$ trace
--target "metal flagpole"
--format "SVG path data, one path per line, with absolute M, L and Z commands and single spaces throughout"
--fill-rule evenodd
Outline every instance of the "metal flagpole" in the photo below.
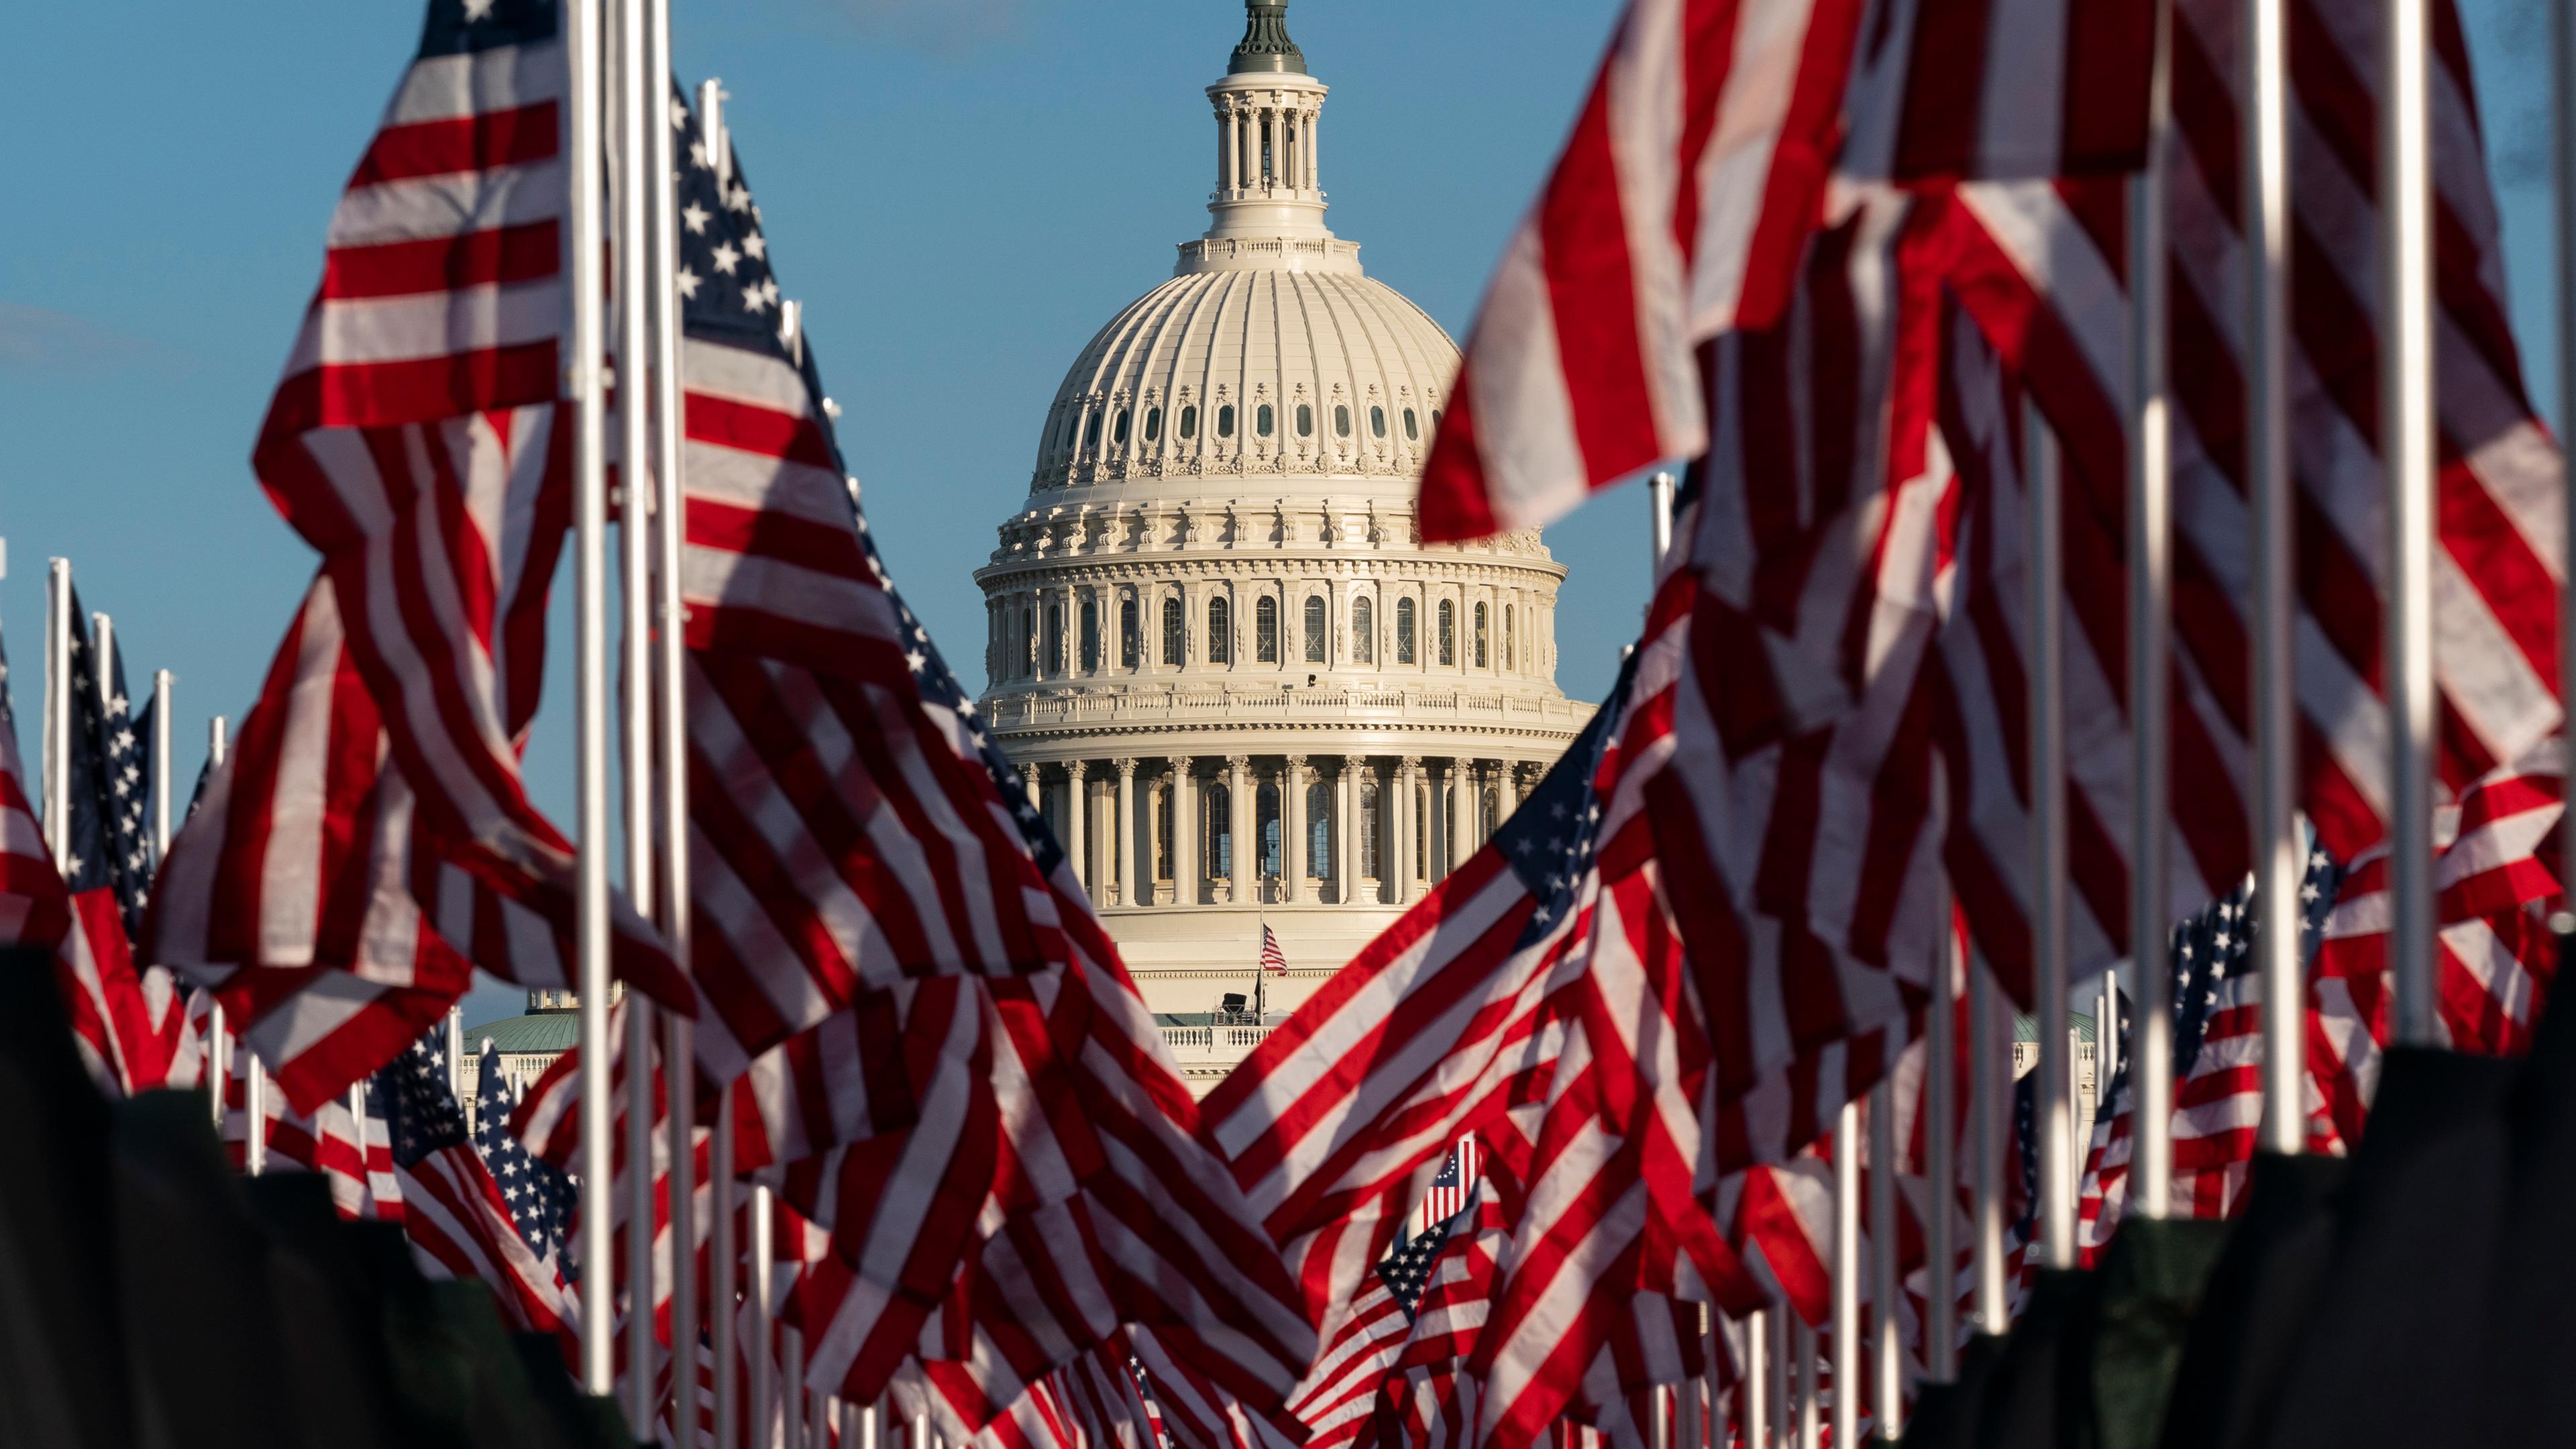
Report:
M 687 824 L 686 770 L 666 762 L 685 761 L 683 658 L 678 650 L 679 469 L 673 466 L 660 479 L 666 503 L 661 543 L 663 615 L 665 626 L 663 729 L 666 841 L 672 848 L 665 870 L 666 900 L 684 904 L 670 911 L 670 924 L 677 932 L 686 933 L 686 856 Z M 720 1114 L 714 1123 L 711 1174 L 711 1232 L 718 1270 L 709 1290 L 719 1360 L 714 1393 L 719 1416 L 719 1449 L 736 1449 L 739 1351 L 734 1349 L 739 1252 L 735 1234 L 739 1188 L 734 1176 L 734 1128 L 729 1114 Z M 720 80 L 709 78 L 699 86 L 699 112 L 704 140 L 721 185 L 730 178 L 731 157 L 723 116 L 724 93 Z M 664 345 L 676 379 L 677 321 L 664 329 Z M 676 411 L 661 430 L 676 459 Z M 674 948 L 684 950 L 684 935 L 676 935 Z
M 1764 1449 L 1787 1449 L 1791 1433 L 1793 1330 L 1794 1311 L 1784 1302 L 1766 1311 L 1770 1359 L 1768 1421 L 1755 1426 L 1766 1436 L 1761 1442 Z
M 682 970 L 690 970 L 687 860 L 686 737 L 679 581 L 679 337 L 674 127 L 660 116 L 671 77 L 670 0 L 647 0 L 645 63 L 649 101 L 647 187 L 652 242 L 647 324 L 651 347 L 652 446 L 648 476 L 653 488 L 653 617 L 656 628 L 652 688 L 658 811 L 657 899 L 638 898 L 638 908 L 649 908 Z M 674 1012 L 664 1020 L 666 1150 L 670 1161 L 668 1219 L 674 1251 L 685 1262 L 697 1243 L 694 1090 L 692 1022 Z M 674 1272 L 671 1287 L 672 1340 L 685 1363 L 699 1339 L 698 1281 L 694 1272 Z M 694 1372 L 673 1372 L 673 1424 L 698 1423 L 698 1382 Z
M 1796 1431 L 1798 1449 L 1822 1449 L 1822 1427 L 1818 1351 L 1815 1328 L 1800 1318 L 1793 1326 L 1792 1335 L 1797 1361 L 1798 1385 L 1798 1407 Z
M 227 1042 L 225 1012 L 218 1002 L 210 1008 L 208 1032 L 209 1051 L 207 1080 L 214 1124 L 220 1136 L 226 1111 L 227 1082 L 231 1070 L 232 1052 Z M 228 753 L 227 719 L 217 714 L 210 719 L 208 733 L 208 760 L 211 768 L 221 770 Z
M 771 1445 L 777 1386 L 774 1305 L 772 1301 L 773 1225 L 770 1189 L 757 1183 L 751 1190 L 749 1283 L 747 1293 L 750 1311 L 750 1406 L 755 1442 L 763 1449 Z
M 2072 1081 L 2067 976 L 2067 816 L 2065 774 L 2062 507 L 2059 450 L 2036 405 L 2026 408 L 2024 433 L 2032 642 L 2029 690 L 2030 828 L 2030 913 L 2039 1040 L 2037 1121 L 2042 1261 L 2051 1268 L 2073 1268 L 2075 1261 Z
M 605 418 L 601 366 L 605 342 L 601 300 L 603 277 L 601 0 L 570 0 L 565 7 L 571 64 L 568 104 L 571 321 L 567 381 L 574 405 L 576 638 L 576 943 L 582 1085 L 580 1105 L 582 1249 L 581 1253 L 582 1381 L 587 1392 L 604 1397 L 614 1392 L 613 1151 L 614 1105 L 609 1064 L 608 877 L 608 703 Z
M 1891 1083 L 1883 1078 L 1871 1092 L 1868 1106 L 1869 1154 L 1869 1195 L 1875 1371 L 1873 1437 L 1890 1441 L 1901 1434 L 1904 1379 L 1904 1343 L 1896 1309 L 1900 1299 L 1896 1179 L 1898 1170 L 1894 1091 Z
M 46 665 L 46 703 L 44 737 L 45 837 L 58 869 L 63 869 L 68 847 L 68 769 L 70 726 L 71 567 L 67 559 L 55 558 L 49 561 L 49 599 Z
M 156 866 L 166 857 L 171 831 L 171 732 L 174 674 L 167 669 L 155 670 L 153 685 L 153 723 L 151 739 L 151 791 L 154 803 L 152 837 L 153 860 Z
M 1745 1321 L 1744 1339 L 1746 1347 L 1737 1430 L 1742 1449 L 1770 1449 L 1769 1433 L 1772 1410 L 1770 1394 L 1771 1361 L 1770 1324 L 1782 1308 L 1755 1310 Z M 1709 1394 L 1712 1449 L 1724 1449 L 1726 1441 L 1720 1383 L 1722 1370 L 1718 1358 L 1717 1311 L 1709 1309 L 1710 1329 L 1706 1378 Z
M 2252 686 L 2255 721 L 2254 855 L 2257 893 L 2256 960 L 2262 1000 L 2284 1004 L 2300 999 L 2296 901 L 2301 853 L 2297 836 L 2292 616 L 2294 511 L 2288 437 L 2288 145 L 2285 0 L 2247 0 L 2245 176 L 2248 486 L 2253 506 Z M 2301 1013 L 2277 1010 L 2264 1012 L 2264 1146 L 2281 1153 L 2298 1153 L 2303 1138 Z
M 2563 440 L 2576 420 L 2576 9 L 2562 3 L 2553 7 L 2553 113 L 2555 133 L 2556 205 L 2555 263 L 2558 316 L 2558 429 Z M 2562 699 L 2576 699 L 2576 566 L 2567 566 L 2562 599 Z M 2562 819 L 2562 881 L 2576 881 L 2576 812 L 2565 812 Z M 2563 558 L 2576 562 L 2576 492 L 2569 492 L 2565 501 Z M 2562 911 L 2561 929 L 2576 928 Z
M 710 1280 L 708 1304 L 711 1348 L 715 1363 L 712 1394 L 717 1423 L 717 1449 L 739 1449 L 739 1367 L 737 1286 L 740 1280 L 734 1127 L 730 1113 L 720 1113 L 713 1124 L 710 1169 L 714 1214 L 710 1227 Z
M 462 1097 L 462 1047 L 461 1006 L 452 1006 L 447 1013 L 445 1021 L 446 1047 L 446 1065 L 448 1084 L 451 1095 Z
M 2000 1337 L 2010 1328 L 2005 1282 L 2003 1159 L 2006 1149 L 2011 1076 L 2009 1022 L 1992 969 L 1972 956 L 1962 959 L 1970 1005 L 1969 1060 L 1971 1086 L 1972 1186 L 1975 1280 L 1975 1328 L 1978 1333 Z
M 1862 1130 L 1860 1103 L 1854 1099 L 1841 1107 L 1833 1143 L 1834 1204 L 1834 1241 L 1832 1271 L 1832 1443 L 1838 1447 L 1857 1443 L 1862 1363 L 1860 1230 L 1859 1135 Z
M 2394 1040 L 2412 1045 L 2441 1045 L 2433 986 L 2432 753 L 2435 718 L 2431 614 L 2435 444 L 2429 88 L 2428 0 L 2386 0 L 2380 141 L 2381 253 L 2383 272 L 2380 421 L 2389 499 L 2391 577 L 2386 646 L 2391 733 L 2390 815 Z M 2273 897 L 2291 903 L 2282 920 L 2299 920 L 2293 894 Z M 2297 999 L 2267 994 L 2267 1002 Z
M 802 1331 L 791 1325 L 781 1325 L 777 1331 L 780 1378 L 777 1395 L 781 1427 L 780 1440 L 785 1449 L 804 1449 L 805 1428 L 799 1368 L 803 1358 Z
M 1673 513 L 1676 481 L 1670 472 L 1656 472 L 1649 482 L 1649 495 L 1651 514 L 1651 563 L 1656 572 L 1660 570 L 1671 548 L 1674 522 Z
M 1927 1220 L 1925 1225 L 1927 1280 L 1925 1365 L 1927 1378 L 1938 1383 L 1954 1379 L 1957 1370 L 1956 1223 L 1958 1177 L 1955 1150 L 1958 1117 L 1955 1084 L 1958 1045 L 1956 1038 L 1957 944 L 1954 913 L 1946 908 L 1942 914 L 1942 944 L 1936 958 L 1937 978 L 1927 1018 L 1926 1102 L 1929 1122 L 1925 1163 Z
M 626 888 L 631 901 L 652 901 L 655 840 L 651 710 L 653 694 L 649 517 L 648 298 L 653 274 L 646 197 L 655 177 L 647 152 L 647 121 L 660 119 L 659 107 L 648 108 L 644 0 L 617 0 L 613 15 L 613 165 L 614 384 L 620 461 L 619 578 L 622 683 L 619 733 Z M 624 1001 L 626 1211 L 628 1415 L 634 1433 L 648 1437 L 656 1415 L 654 1315 L 645 1308 L 653 1300 L 654 1175 L 651 1169 L 656 1075 L 651 1069 L 654 1012 L 640 995 Z

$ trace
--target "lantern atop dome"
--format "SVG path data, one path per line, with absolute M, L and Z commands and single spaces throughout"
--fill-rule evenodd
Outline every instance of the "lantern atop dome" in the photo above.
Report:
M 1268 4 L 1261 0 L 1247 0 L 1247 30 L 1230 57 L 1229 73 L 1267 72 L 1304 74 L 1306 70 L 1303 54 L 1287 33 L 1284 0 Z

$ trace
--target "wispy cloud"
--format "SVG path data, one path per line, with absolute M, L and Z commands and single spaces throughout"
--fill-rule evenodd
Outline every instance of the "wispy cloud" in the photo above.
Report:
M 848 19 L 868 38 L 943 55 L 960 55 L 992 44 L 1009 42 L 1021 33 L 1030 0 L 824 0 L 825 8 Z
M 0 300 L 0 370 L 63 374 L 86 373 L 149 360 L 160 351 L 153 344 L 127 336 L 87 319 L 41 307 Z

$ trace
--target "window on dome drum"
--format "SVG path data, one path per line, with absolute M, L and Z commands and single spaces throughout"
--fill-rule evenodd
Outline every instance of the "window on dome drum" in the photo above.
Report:
M 1180 412 L 1178 422 L 1178 436 L 1185 441 L 1195 438 L 1197 426 L 1197 408 L 1193 405 L 1185 405 Z
M 1374 438 L 1383 439 L 1387 436 L 1385 413 L 1382 406 L 1372 405 L 1369 410 L 1371 431 Z
M 1297 406 L 1296 415 L 1297 432 L 1300 437 L 1312 436 L 1313 415 L 1310 405 L 1301 403 Z
M 1099 445 L 1102 419 L 1099 413 L 1095 411 L 1090 416 L 1084 433 L 1083 446 L 1087 449 L 1095 448 Z
M 1080 416 L 1078 411 L 1066 415 L 1061 446 L 1068 449 L 1073 446 L 1078 436 L 1080 424 Z
M 1080 652 L 1081 668 L 1086 672 L 1096 672 L 1100 667 L 1100 638 L 1097 602 L 1085 600 L 1080 607 Z
M 1212 663 L 1225 663 L 1230 661 L 1231 624 L 1229 601 L 1223 597 L 1213 597 L 1208 604 L 1208 635 L 1207 660 Z
M 1153 873 L 1157 879 L 1170 879 L 1173 874 L 1173 822 L 1174 802 L 1179 792 L 1177 781 L 1168 781 L 1157 791 L 1153 807 L 1155 814 L 1155 858 Z
M 1358 789 L 1359 856 L 1358 871 L 1364 876 L 1382 880 L 1386 878 L 1381 857 L 1381 792 L 1373 773 L 1364 768 Z
M 1412 664 L 1416 662 L 1416 604 L 1411 598 L 1401 598 L 1397 601 L 1395 614 L 1396 622 L 1395 659 L 1398 664 Z
M 1411 868 L 1416 879 L 1428 878 L 1427 855 L 1429 843 L 1426 792 L 1418 786 L 1412 793 L 1411 807 L 1413 812 L 1412 833 L 1413 846 Z
M 1506 604 L 1502 609 L 1502 646 L 1501 659 L 1505 670 L 1515 669 L 1519 660 L 1516 651 L 1515 614 L 1513 606 Z
M 1163 638 L 1163 664 L 1177 666 L 1185 664 L 1185 624 L 1183 607 L 1178 597 L 1166 597 L 1162 606 Z
M 1351 644 L 1350 657 L 1354 663 L 1369 664 L 1374 663 L 1374 614 L 1373 603 L 1369 598 L 1361 597 L 1352 602 Z
M 1281 874 L 1281 838 L 1282 822 L 1280 796 L 1277 786 L 1265 783 L 1256 788 L 1256 837 L 1259 843 L 1257 873 L 1264 878 L 1277 879 Z
M 1437 613 L 1437 663 L 1443 666 L 1450 666 L 1455 664 L 1455 607 L 1452 601 L 1444 600 L 1439 603 Z
M 1346 405 L 1336 405 L 1334 410 L 1335 428 L 1336 435 L 1347 438 L 1350 434 L 1350 414 Z
M 1154 407 L 1148 410 L 1145 416 L 1143 427 L 1143 440 L 1149 444 L 1159 441 L 1162 416 L 1162 408 Z
M 1202 849 L 1201 853 L 1202 873 L 1210 877 L 1228 877 L 1232 875 L 1231 849 L 1232 845 L 1230 791 L 1226 784 L 1210 781 L 1202 791 L 1201 802 Z
M 1045 615 L 1047 624 L 1045 650 L 1046 667 L 1050 673 L 1059 674 L 1064 671 L 1064 657 L 1063 618 L 1061 606 L 1051 604 L 1046 607 Z
M 1327 607 L 1321 596 L 1310 596 L 1303 605 L 1304 627 L 1304 655 L 1306 662 L 1322 663 L 1326 661 Z
M 1473 657 L 1474 667 L 1481 669 L 1488 667 L 1487 638 L 1488 606 L 1480 602 L 1475 605 L 1473 611 Z
M 1272 406 L 1264 402 L 1256 408 L 1255 423 L 1257 435 L 1265 438 L 1271 436 L 1274 424 L 1274 415 Z
M 1256 659 L 1259 663 L 1279 663 L 1279 606 L 1276 598 L 1264 596 L 1257 599 L 1255 613 Z
M 1230 438 L 1234 436 L 1235 426 L 1235 408 L 1230 404 L 1219 406 L 1217 416 L 1216 427 L 1217 435 L 1221 438 Z
M 1121 666 L 1129 669 L 1138 668 L 1141 644 L 1136 600 L 1131 595 L 1120 602 Z
M 1430 417 L 1430 425 L 1435 435 L 1440 425 L 1442 417 L 1442 411 L 1436 408 L 1431 410 Z
M 1020 612 L 1019 630 L 1020 644 L 1017 673 L 1023 678 L 1034 675 L 1036 661 L 1037 635 L 1034 611 L 1025 605 Z
M 1419 441 L 1417 415 L 1414 409 L 1408 407 L 1403 410 L 1403 420 L 1406 436 L 1409 441 Z
M 1320 782 L 1307 787 L 1305 810 L 1307 837 L 1304 874 L 1318 880 L 1332 877 L 1330 839 L 1333 798 L 1331 788 Z
M 1112 440 L 1114 444 L 1124 447 L 1128 439 L 1130 420 L 1129 410 L 1122 408 L 1116 412 L 1112 428 Z

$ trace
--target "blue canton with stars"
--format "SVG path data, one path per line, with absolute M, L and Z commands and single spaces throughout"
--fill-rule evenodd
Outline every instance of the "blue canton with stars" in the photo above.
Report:
M 1452 1218 L 1430 1225 L 1422 1234 L 1406 1240 L 1400 1236 L 1387 1258 L 1377 1265 L 1376 1271 L 1410 1323 L 1415 1317 L 1437 1260 L 1455 1231 L 1467 1221 L 1475 1203 L 1471 1195 L 1468 1208 Z
M 75 590 L 71 598 L 70 677 L 72 712 L 68 786 L 70 813 L 66 885 L 76 895 L 99 889 L 112 890 L 130 937 L 140 931 L 151 878 L 149 842 L 150 785 L 142 739 L 148 738 L 148 719 L 135 719 L 126 689 L 121 654 L 109 660 L 108 687 L 104 700 L 98 685 L 95 640 Z
M 1634 672 L 1633 655 L 1623 665 L 1608 699 L 1510 818 L 1495 833 L 1491 841 L 1537 904 L 1515 949 L 1525 949 L 1546 938 L 1575 906 L 1584 878 L 1595 868 L 1594 854 L 1601 811 L 1595 779 L 1608 744 L 1618 730 Z
M 470 1137 L 464 1115 L 448 1086 L 443 1058 L 433 1035 L 415 1041 L 410 1048 L 375 1074 L 368 1089 L 369 1108 L 385 1122 L 395 1163 L 408 1169 L 441 1150 L 468 1145 Z
M 551 40 L 558 34 L 558 0 L 429 0 L 419 52 L 420 58 L 477 53 L 511 45 L 532 44 Z
M 772 357 L 797 370 L 804 380 L 811 410 L 840 474 L 849 481 L 852 522 L 871 573 L 886 588 L 907 631 L 907 659 L 925 704 L 953 712 L 961 722 L 967 743 L 984 765 L 1041 874 L 1053 876 L 1064 852 L 1028 799 L 1020 774 L 994 744 L 976 714 L 975 705 L 893 583 L 862 511 L 836 432 L 809 336 L 788 337 L 782 330 L 781 295 L 738 150 L 731 150 L 730 174 L 720 182 L 699 115 L 675 87 L 668 106 L 680 164 L 675 186 L 679 220 L 679 275 L 684 329 L 690 342 L 732 347 Z
M 570 1280 L 569 1253 L 564 1250 L 575 1204 L 575 1191 L 567 1175 L 530 1154 L 507 1125 L 521 1095 L 503 1076 L 495 1043 L 486 1038 L 479 1060 L 477 1106 L 473 1136 L 475 1145 L 496 1182 L 523 1239 L 540 1259 L 553 1258 Z

